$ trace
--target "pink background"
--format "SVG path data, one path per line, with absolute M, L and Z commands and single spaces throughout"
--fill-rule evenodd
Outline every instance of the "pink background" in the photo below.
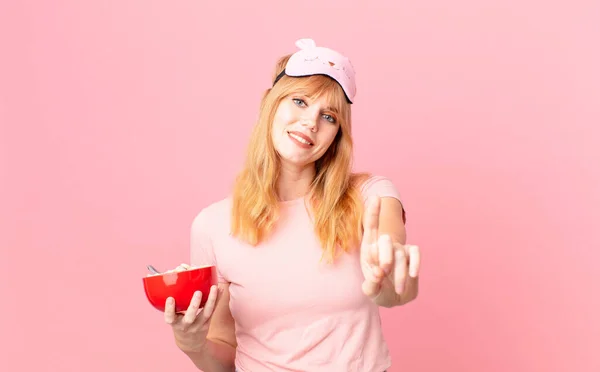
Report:
M 393 178 L 406 200 L 409 240 L 423 250 L 422 289 L 419 299 L 407 307 L 381 311 L 395 366 L 390 371 L 600 371 L 599 275 L 600 165 L 599 135 L 600 113 L 600 2 L 575 0 L 563 2 L 527 1 L 368 1 L 369 7 L 345 1 L 307 2 L 254 1 L 231 5 L 192 1 L 3 1 L 0 6 L 0 259 L 0 369 L 8 371 L 193 371 L 191 364 L 176 349 L 161 314 L 147 304 L 140 284 L 147 262 L 164 269 L 187 261 L 190 220 L 202 207 L 226 194 L 239 167 L 263 89 L 269 86 L 273 63 L 280 54 L 293 51 L 295 39 L 307 36 L 350 55 L 357 70 L 358 94 L 354 111 L 357 167 Z

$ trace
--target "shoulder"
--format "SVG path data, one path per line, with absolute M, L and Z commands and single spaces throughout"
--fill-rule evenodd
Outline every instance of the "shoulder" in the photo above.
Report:
M 228 224 L 230 220 L 230 214 L 232 202 L 231 197 L 227 197 L 209 204 L 199 210 L 193 219 L 192 224 L 192 230 L 197 231 L 213 231 L 220 226 L 224 226 Z
M 353 175 L 354 179 L 354 183 L 359 190 L 365 201 L 369 196 L 392 197 L 400 200 L 401 196 L 398 188 L 392 179 L 383 175 L 375 175 L 363 173 Z
M 194 218 L 191 226 L 190 253 L 190 261 L 193 266 L 217 265 L 217 260 L 218 254 L 216 247 L 220 245 L 214 243 L 219 240 L 220 234 L 227 231 L 228 227 L 229 215 L 229 206 L 231 203 L 229 197 L 207 205 L 198 212 Z M 219 266 L 217 269 L 219 283 L 226 282 L 225 276 Z
M 362 196 L 364 203 L 369 197 L 376 196 L 383 198 L 389 198 L 397 200 L 398 203 L 401 210 L 403 222 L 406 222 L 406 212 L 403 200 L 402 199 L 400 191 L 392 179 L 382 175 L 372 175 L 364 174 L 356 177 L 358 187 Z

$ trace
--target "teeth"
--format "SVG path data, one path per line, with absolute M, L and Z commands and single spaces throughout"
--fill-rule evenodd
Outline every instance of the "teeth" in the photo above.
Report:
M 311 145 L 311 143 L 300 137 L 294 134 L 290 133 L 289 134 L 289 135 L 297 140 L 302 143 L 309 145 Z

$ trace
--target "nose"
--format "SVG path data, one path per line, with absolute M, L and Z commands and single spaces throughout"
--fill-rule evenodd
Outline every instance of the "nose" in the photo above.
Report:
M 314 115 L 306 115 L 302 120 L 302 125 L 307 128 L 312 132 L 316 132 L 317 128 L 318 118 Z
M 316 130 L 316 121 L 314 120 L 309 119 L 305 119 L 302 121 L 302 125 L 310 130 L 310 131 L 315 132 Z

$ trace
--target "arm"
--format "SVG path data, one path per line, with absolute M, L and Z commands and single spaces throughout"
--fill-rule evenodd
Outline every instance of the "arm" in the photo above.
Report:
M 403 216 L 403 207 L 401 203 L 398 199 L 390 197 L 382 197 L 379 218 L 379 235 L 389 235 L 393 244 L 406 245 L 406 231 Z M 418 294 L 418 276 L 414 278 L 407 274 L 403 290 L 400 294 L 396 293 L 394 278 L 394 270 L 390 274 L 383 279 L 381 290 L 374 300 L 377 305 L 385 307 L 393 307 L 403 305 L 415 299 Z
M 219 293 L 206 330 L 206 336 L 201 337 L 202 341 L 200 346 L 182 350 L 201 371 L 208 372 L 225 372 L 234 371 L 235 350 L 237 346 L 235 335 L 235 323 L 229 308 L 230 297 L 229 284 L 225 278 L 218 272 L 218 285 Z M 190 260 L 192 265 L 199 266 L 209 264 L 218 266 L 211 237 L 211 220 L 208 209 L 203 209 L 193 220 L 191 228 L 191 242 Z
M 219 283 L 219 289 L 220 295 L 216 303 L 214 311 L 211 317 L 210 324 L 206 340 L 199 351 L 184 352 L 197 368 L 205 372 L 233 372 L 235 369 L 235 350 L 237 345 L 235 337 L 235 328 L 234 321 L 229 309 L 229 284 L 223 283 Z

